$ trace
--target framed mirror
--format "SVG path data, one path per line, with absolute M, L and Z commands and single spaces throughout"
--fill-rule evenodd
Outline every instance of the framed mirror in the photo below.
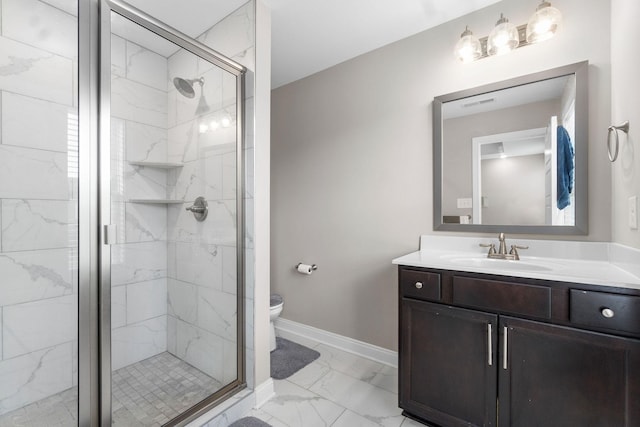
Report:
M 588 66 L 586 61 L 437 97 L 433 100 L 434 208 L 434 230 L 449 231 L 580 235 L 588 232 L 587 177 L 588 136 Z

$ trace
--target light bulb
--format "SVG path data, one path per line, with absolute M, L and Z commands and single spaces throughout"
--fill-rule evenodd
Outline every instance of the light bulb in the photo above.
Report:
M 529 20 L 526 31 L 526 38 L 528 43 L 534 43 L 546 40 L 554 36 L 560 27 L 562 19 L 562 16 L 559 10 L 551 6 L 549 2 L 544 1 L 537 7 L 536 11 Z
M 461 35 L 460 39 L 457 43 L 455 47 L 454 52 L 455 56 L 461 61 L 465 63 L 474 61 L 480 58 L 482 54 L 481 46 L 479 41 L 467 27 Z
M 202 134 L 207 132 L 208 130 L 208 126 L 206 124 L 202 123 L 199 126 L 199 133 L 201 133 Z
M 214 120 L 210 122 L 210 126 L 209 124 L 211 130 L 215 130 L 219 128 L 220 124 L 216 121 Z
M 231 119 L 227 116 L 226 116 L 221 119 L 221 123 L 222 127 L 226 128 L 230 126 L 231 124 Z
M 501 55 L 509 52 L 517 48 L 519 44 L 518 29 L 512 24 L 501 13 L 501 16 L 492 30 L 488 37 L 487 44 L 487 51 L 489 55 Z

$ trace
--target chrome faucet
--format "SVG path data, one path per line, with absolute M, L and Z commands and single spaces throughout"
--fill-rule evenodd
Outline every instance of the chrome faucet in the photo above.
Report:
M 501 232 L 498 237 L 499 241 L 499 246 L 497 252 L 496 250 L 495 243 L 484 244 L 480 244 L 478 246 L 490 248 L 486 257 L 496 259 L 515 260 L 520 260 L 518 249 L 528 249 L 528 246 L 512 245 L 508 254 L 507 249 L 505 234 Z
M 504 256 L 507 255 L 506 248 L 505 235 L 504 233 L 500 233 L 498 237 L 499 241 L 499 246 L 498 255 Z

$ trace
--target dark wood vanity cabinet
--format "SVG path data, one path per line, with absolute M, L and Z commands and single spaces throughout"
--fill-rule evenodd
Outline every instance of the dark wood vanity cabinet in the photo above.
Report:
M 403 326 L 400 355 L 401 407 L 410 413 L 419 415 L 441 425 L 451 426 L 474 425 L 494 426 L 496 417 L 496 373 L 495 364 L 486 363 L 497 349 L 497 341 L 493 338 L 489 352 L 488 334 L 494 334 L 497 329 L 497 316 L 490 314 L 405 298 L 402 303 L 402 322 Z
M 500 328 L 506 336 L 506 351 L 501 358 L 507 358 L 499 373 L 499 419 L 501 425 L 515 427 L 538 426 L 639 426 L 640 370 L 640 341 L 566 327 L 507 317 L 500 319 Z
M 446 271 L 428 270 L 400 266 L 399 272 L 400 283 L 399 362 L 399 403 L 405 415 L 435 426 L 565 427 L 569 426 L 622 427 L 640 426 L 640 332 L 635 324 L 640 308 L 635 306 L 640 297 L 636 291 L 611 289 L 603 293 L 591 286 Z M 613 317 L 607 318 L 600 312 L 608 308 L 614 311 Z M 613 310 L 609 306 L 612 300 L 620 303 Z M 627 317 L 629 321 L 620 326 L 620 317 Z M 597 316 L 612 320 L 610 325 Z

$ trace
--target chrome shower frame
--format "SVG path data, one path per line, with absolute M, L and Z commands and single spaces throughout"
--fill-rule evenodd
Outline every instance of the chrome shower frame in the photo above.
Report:
M 78 74 L 79 146 L 79 228 L 78 389 L 78 426 L 111 426 L 111 257 L 107 231 L 110 227 L 110 102 L 111 12 L 116 13 L 142 27 L 236 76 L 237 153 L 236 158 L 236 212 L 237 300 L 237 379 L 177 417 L 169 425 L 183 426 L 207 412 L 238 391 L 246 387 L 245 342 L 245 225 L 244 198 L 245 78 L 246 68 L 215 51 L 120 0 L 79 0 L 78 21 Z

